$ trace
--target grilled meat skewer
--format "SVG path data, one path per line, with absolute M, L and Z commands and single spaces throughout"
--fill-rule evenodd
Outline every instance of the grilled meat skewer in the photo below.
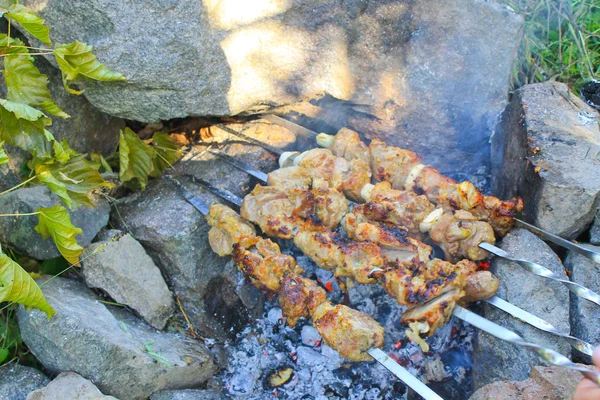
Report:
M 421 164 L 421 158 L 412 151 L 388 145 L 377 139 L 373 139 L 368 147 L 360 139 L 358 133 L 349 129 L 342 129 L 334 136 L 323 134 L 317 135 L 317 143 L 325 148 L 329 148 L 334 155 L 342 157 L 350 162 L 357 160 L 364 162 L 368 159 L 373 176 L 376 181 L 389 181 L 395 189 L 405 189 L 425 194 L 430 201 L 447 210 L 463 210 L 471 212 L 477 219 L 490 222 L 497 234 L 502 237 L 512 228 L 514 216 L 523 209 L 523 200 L 517 197 L 511 200 L 503 201 L 491 196 L 484 196 L 470 181 L 459 183 L 441 174 L 434 168 Z
M 447 257 L 455 261 L 465 258 L 480 260 L 485 258 L 490 254 L 477 246 L 483 242 L 494 244 L 495 239 L 492 227 L 489 223 L 482 221 L 465 211 L 459 210 L 461 212 L 446 211 L 443 218 L 436 214 L 435 219 L 423 224 L 436 208 L 426 196 L 407 191 L 393 189 L 390 182 L 382 182 L 372 185 L 359 178 L 347 177 L 348 181 L 364 183 L 360 191 L 361 200 L 367 202 L 354 208 L 356 213 L 361 213 L 370 221 L 384 222 L 402 227 L 408 230 L 414 239 L 421 239 L 424 233 L 433 229 L 432 239 L 443 249 Z M 344 162 L 338 162 L 341 158 L 334 155 L 327 149 L 313 149 L 296 156 L 293 161 L 299 165 L 279 169 L 268 174 L 267 182 L 273 186 L 281 185 L 282 190 L 290 190 L 291 185 L 301 185 L 305 190 L 315 186 L 343 190 L 339 180 L 333 177 L 340 174 L 335 172 L 335 168 Z M 357 169 L 345 173 L 347 175 L 358 174 Z M 358 187 L 353 187 L 353 197 L 359 191 Z M 357 159 L 350 162 L 366 166 Z M 293 183 L 289 183 L 287 176 L 293 177 Z
M 328 345 L 350 360 L 357 361 L 367 361 L 373 359 L 367 352 L 372 348 L 380 348 L 383 344 L 384 329 L 369 316 L 343 305 L 333 306 L 326 298 L 324 290 L 318 287 L 315 281 L 298 276 L 303 270 L 297 266 L 293 257 L 281 253 L 278 245 L 268 240 L 257 236 L 248 229 L 249 225 L 232 210 L 222 205 L 214 204 L 210 207 L 207 220 L 211 226 L 208 236 L 220 240 L 210 240 L 211 248 L 218 254 L 227 255 L 231 252 L 238 267 L 254 286 L 269 294 L 279 293 L 283 314 L 290 317 L 290 323 L 293 327 L 300 317 L 311 318 L 315 327 Z M 240 226 L 244 229 L 248 235 L 240 235 Z M 230 251 L 230 244 L 237 240 Z M 217 230 L 216 234 L 210 231 Z

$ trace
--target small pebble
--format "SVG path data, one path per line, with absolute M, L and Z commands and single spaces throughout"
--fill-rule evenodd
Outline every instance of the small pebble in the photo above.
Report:
M 283 322 L 283 317 L 282 310 L 279 308 L 274 308 L 268 311 L 268 320 L 273 324 L 278 324 L 282 322 Z

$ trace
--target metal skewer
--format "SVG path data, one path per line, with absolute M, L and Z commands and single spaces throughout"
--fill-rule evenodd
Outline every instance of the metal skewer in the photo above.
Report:
M 496 296 L 494 296 L 484 301 L 502 310 L 516 318 L 541 330 L 562 338 L 569 343 L 571 347 L 587 355 L 592 356 L 594 348 L 592 345 L 578 338 L 562 333 L 551 324 L 548 322 L 502 299 Z
M 459 306 L 456 306 L 453 312 L 453 315 L 491 335 L 500 339 L 522 346 L 528 347 L 537 353 L 544 360 L 554 365 L 561 366 L 573 370 L 581 372 L 586 377 L 600 386 L 600 372 L 581 367 L 573 363 L 566 357 L 555 351 L 527 341 L 516 333 Z
M 499 248 L 488 243 L 480 243 L 479 247 L 498 256 L 518 263 L 527 270 L 539 276 L 557 281 L 564 285 L 568 289 L 580 297 L 596 304 L 600 306 L 600 295 L 583 286 L 562 277 L 556 273 L 538 263 L 512 256 L 507 252 Z
M 544 240 L 549 241 L 573 251 L 577 252 L 594 261 L 600 264 L 600 247 L 591 245 L 581 245 L 565 239 L 546 231 L 519 219 L 515 218 L 515 225 L 528 230 L 534 233 Z M 263 114 L 264 119 L 283 127 L 289 130 L 295 134 L 305 138 L 308 137 L 316 139 L 318 133 L 279 116 L 271 114 Z M 250 138 L 255 145 L 261 143 L 254 139 Z M 279 149 L 275 154 L 282 155 Z M 271 149 L 264 147 L 269 151 Z
M 414 376 L 412 374 L 379 348 L 371 348 L 368 352 L 373 358 L 387 369 L 426 400 L 444 400 L 438 395 L 426 385 Z M 173 183 L 186 201 L 196 208 L 199 212 L 205 216 L 209 213 L 209 208 L 203 201 L 193 194 L 182 184 L 170 175 L 165 175 L 166 179 Z M 194 181 L 208 190 L 230 202 L 239 206 L 241 205 L 241 199 L 225 190 L 219 188 L 203 180 L 193 179 Z

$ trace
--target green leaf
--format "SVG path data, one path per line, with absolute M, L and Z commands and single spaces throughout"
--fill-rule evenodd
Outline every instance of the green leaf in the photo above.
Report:
M 27 306 L 37 308 L 46 313 L 49 318 L 56 312 L 46 300 L 41 290 L 27 272 L 5 254 L 0 254 L 0 302 L 15 302 Z
M 152 144 L 155 151 L 155 156 L 153 160 L 154 168 L 150 176 L 159 177 L 163 172 L 169 168 L 182 157 L 181 145 L 174 141 L 167 133 L 161 132 L 156 132 L 152 138 Z
M 6 348 L 0 348 L 0 364 L 2 364 L 7 358 L 9 354 L 9 350 Z
M 29 8 L 19 4 L 12 4 L 4 14 L 5 17 L 10 18 L 17 22 L 29 33 L 33 36 L 47 45 L 52 45 L 49 35 L 49 27 L 44 25 L 44 21 L 36 12 Z
M 4 150 L 3 146 L 4 142 L 2 141 L 0 141 L 0 165 L 1 165 L 9 163 L 9 159 L 8 156 Z
M 22 57 L 27 57 L 32 58 L 28 55 L 29 52 L 25 45 L 21 40 L 14 38 L 10 37 L 6 34 L 0 32 L 0 54 L 4 55 L 15 54 L 27 54 Z
M 101 167 L 105 172 L 110 172 L 112 174 L 113 170 L 111 166 L 108 162 L 103 156 L 102 154 L 98 153 L 90 153 L 89 156 L 92 161 L 98 166 L 99 171 Z
M 67 189 L 64 183 L 60 182 L 50 171 L 46 170 L 40 170 L 36 175 L 36 179 L 46 186 L 54 193 L 70 208 L 72 207 L 72 201 L 67 192 Z
M 52 238 L 62 256 L 71 264 L 74 265 L 79 263 L 79 257 L 83 251 L 82 247 L 78 245 L 75 238 L 77 234 L 82 233 L 82 230 L 72 225 L 69 215 L 64 207 L 58 205 L 50 208 L 37 208 L 39 223 L 34 229 L 41 234 L 44 239 Z
M 70 158 L 70 156 L 61 143 L 57 141 L 54 141 L 53 144 L 54 156 L 57 161 L 62 164 L 66 163 Z
M 55 58 L 62 73 L 65 89 L 71 93 L 76 94 L 83 93 L 79 91 L 69 88 L 69 84 L 77 79 L 81 76 L 90 79 L 107 82 L 123 81 L 127 78 L 120 73 L 111 71 L 108 67 L 98 61 L 92 52 L 93 46 L 77 41 L 72 43 L 63 45 L 59 45 L 54 48 L 54 52 Z
M 85 155 L 79 154 L 70 158 L 65 164 L 55 163 L 38 164 L 35 168 L 36 175 L 39 176 L 44 173 L 49 173 L 65 187 L 67 196 L 72 202 L 65 201 L 65 198 L 58 194 L 69 208 L 76 208 L 83 205 L 93 207 L 94 205 L 90 198 L 91 192 L 102 187 L 112 187 L 113 185 L 105 181 L 96 168 L 94 168 L 93 163 L 85 159 Z
M 129 128 L 125 128 L 120 134 L 119 150 L 120 168 L 120 180 L 125 182 L 136 179 L 144 191 L 148 180 L 148 176 L 152 173 L 154 166 L 153 161 L 156 153 L 152 147 L 146 144 Z
M 69 115 L 62 111 L 53 100 L 48 87 L 48 79 L 45 75 L 41 73 L 30 59 L 21 55 L 9 55 L 4 58 L 4 76 L 8 92 L 8 100 L 19 103 L 40 107 L 48 113 L 67 119 Z
M 41 112 L 27 105 L 0 99 L 0 140 L 23 149 L 32 153 L 36 157 L 51 157 L 52 146 L 46 137 L 45 127 L 51 124 L 51 121 Z

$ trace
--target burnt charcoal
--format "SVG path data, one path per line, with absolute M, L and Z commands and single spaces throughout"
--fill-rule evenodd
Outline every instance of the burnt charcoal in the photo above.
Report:
M 588 105 L 600 111 L 600 82 L 594 81 L 590 81 L 583 86 L 580 93 L 581 95 Z
M 333 395 L 343 399 L 348 398 L 349 390 L 349 388 L 345 386 L 341 383 L 339 382 L 335 382 L 325 388 L 325 395 L 329 397 L 329 395 Z

